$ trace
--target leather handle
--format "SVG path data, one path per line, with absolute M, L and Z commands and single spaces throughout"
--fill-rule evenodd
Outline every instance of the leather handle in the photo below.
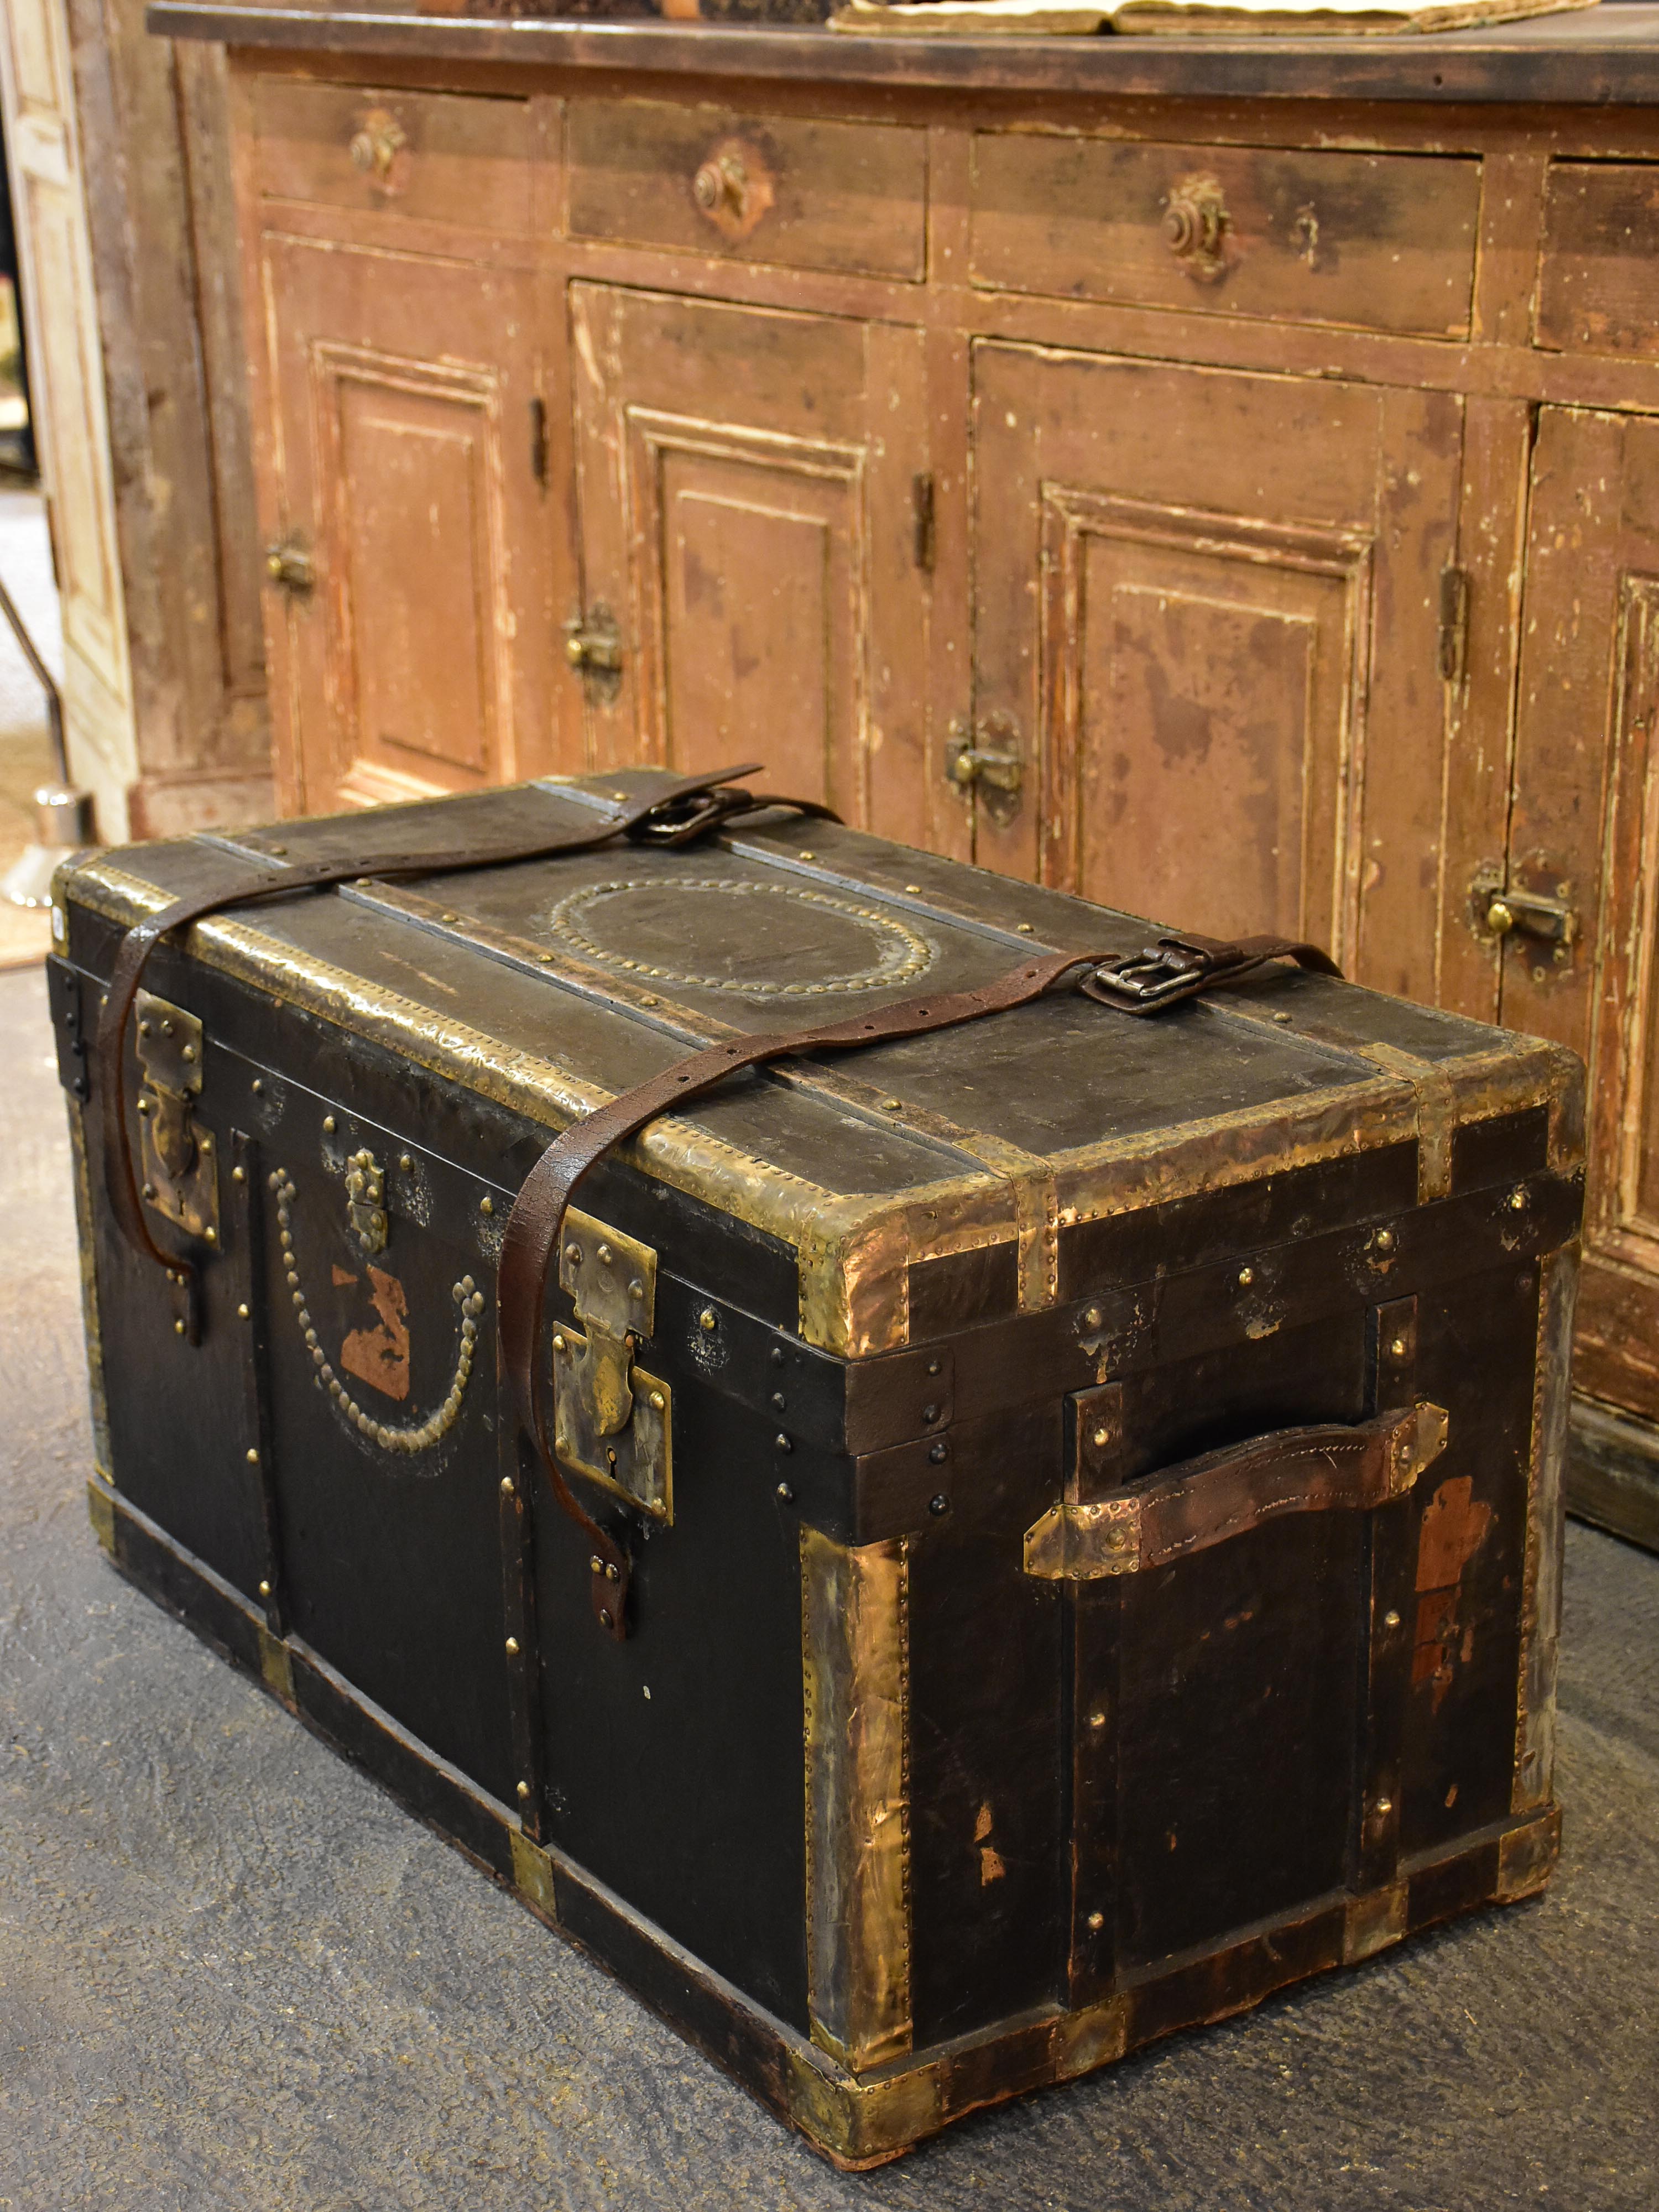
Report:
M 1405 1494 L 1446 1447 L 1449 1415 L 1435 1403 L 1421 1401 L 1360 1424 L 1289 1428 L 1189 1460 L 1088 1503 L 1060 1502 L 1033 1525 L 1024 1537 L 1024 1571 L 1041 1580 L 1091 1580 L 1161 1566 L 1243 1534 L 1285 1515 L 1320 1510 L 1368 1511 Z

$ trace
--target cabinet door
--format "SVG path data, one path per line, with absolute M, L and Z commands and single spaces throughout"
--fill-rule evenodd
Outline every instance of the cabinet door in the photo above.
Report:
M 927 589 L 915 502 L 928 464 L 920 332 L 836 318 L 685 301 L 578 283 L 570 288 L 585 629 L 615 666 L 588 663 L 582 672 L 593 764 L 647 761 L 691 772 L 750 760 L 764 763 L 770 788 L 830 803 L 848 820 L 909 842 L 930 842 L 926 765 Z
M 275 526 L 289 556 L 289 582 L 273 579 L 268 601 L 277 758 L 286 805 L 307 811 L 453 792 L 534 775 L 551 766 L 545 674 L 550 657 L 543 493 L 532 431 L 538 391 L 533 280 L 523 274 L 275 236 L 264 257 L 276 408 L 269 461 Z
M 975 785 L 976 858 L 1204 934 L 1281 932 L 1328 945 L 1350 974 L 1385 988 L 1433 999 L 1447 853 L 1441 788 L 1449 694 L 1440 674 L 1441 577 L 1455 554 L 1462 403 L 1445 395 L 1050 353 L 988 342 L 975 354 L 975 744 L 981 753 L 1019 755 L 1020 793 Z
M 1506 1024 L 1569 1044 L 1590 1060 L 1589 1172 L 1576 1381 L 1589 1394 L 1659 1419 L 1659 1021 L 1656 1004 L 1659 838 L 1659 421 L 1543 408 L 1534 451 L 1508 882 L 1518 924 L 1504 937 L 1502 1018 Z M 1571 942 L 1551 943 L 1549 907 L 1528 914 L 1526 896 L 1554 902 L 1573 918 Z

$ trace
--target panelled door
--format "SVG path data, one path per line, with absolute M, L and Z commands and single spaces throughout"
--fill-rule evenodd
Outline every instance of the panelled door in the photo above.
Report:
M 597 768 L 641 760 L 691 772 L 746 760 L 765 763 L 771 788 L 831 804 L 848 821 L 919 845 L 931 842 L 927 761 L 927 574 L 914 486 L 927 468 L 921 332 L 881 324 L 684 300 L 579 283 L 571 287 L 583 605 L 572 612 L 568 658 L 585 691 L 591 761 Z
M 1659 1012 L 1656 1001 L 1659 849 L 1659 420 L 1544 407 L 1534 447 L 1508 878 L 1493 921 L 1503 942 L 1502 1018 L 1506 1024 L 1569 1044 L 1589 1060 L 1589 1175 L 1575 1381 L 1585 1392 L 1650 1418 L 1659 1418 Z M 1475 898 L 1490 915 L 1492 902 L 1481 885 Z
M 1350 974 L 1379 987 L 1433 1000 L 1449 851 L 1442 780 L 1450 689 L 1442 678 L 1443 574 L 1455 560 L 1462 402 L 1449 395 L 1049 352 L 987 341 L 974 359 L 975 710 L 946 766 L 974 796 L 976 859 L 1168 923 L 1218 936 L 1276 931 L 1328 945 Z
M 271 622 L 273 715 L 287 727 L 275 750 L 297 786 L 283 793 L 285 811 L 314 811 L 467 789 L 539 774 L 553 765 L 547 682 L 552 648 L 544 500 L 534 441 L 524 433 L 538 392 L 535 280 L 522 273 L 275 235 L 264 243 L 267 324 L 275 353 L 276 532 L 270 554 L 270 586 L 286 600 L 285 615 Z

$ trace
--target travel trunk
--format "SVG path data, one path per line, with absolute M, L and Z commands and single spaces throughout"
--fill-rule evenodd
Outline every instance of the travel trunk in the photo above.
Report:
M 1562 1050 L 1283 966 L 1142 1020 L 1060 987 L 1030 1005 L 931 1036 L 744 1074 L 606 1155 L 574 1194 L 539 1356 L 559 1368 L 559 1454 L 570 1488 L 631 1562 L 626 1640 L 595 1622 L 586 1538 L 523 1456 L 497 1362 L 496 1265 L 517 1187 L 561 1128 L 708 1042 L 988 982 L 1036 948 L 1133 951 L 1150 925 L 835 826 L 776 813 L 676 851 L 633 846 L 395 885 L 369 880 L 211 919 L 153 956 L 126 1051 L 127 1129 L 155 1238 L 202 1261 L 199 1340 L 176 1284 L 117 1233 L 105 1195 L 91 1035 L 124 928 L 199 884 L 332 854 L 439 851 L 597 826 L 665 779 L 641 770 L 119 851 L 61 874 L 51 999 L 76 1147 L 97 1449 L 91 1518 L 114 1562 L 847 2166 L 878 2164 L 974 2106 L 1085 2071 L 1464 1909 L 1538 1889 L 1558 1850 L 1552 1765 L 1567 1359 L 1581 1197 L 1581 1070 Z

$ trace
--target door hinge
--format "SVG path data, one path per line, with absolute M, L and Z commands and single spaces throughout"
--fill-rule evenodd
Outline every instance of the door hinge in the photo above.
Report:
M 913 477 L 912 489 L 913 514 L 913 564 L 923 573 L 931 573 L 934 568 L 936 550 L 936 513 L 935 481 L 932 472 L 919 472 Z
M 142 989 L 137 994 L 137 1057 L 143 1077 L 137 1104 L 141 1132 L 142 1195 L 145 1203 L 192 1237 L 212 1246 L 218 1242 L 219 1209 L 213 1137 L 195 1118 L 194 1108 L 203 1081 L 204 1029 L 198 1017 Z
M 1449 564 L 1442 569 L 1440 585 L 1438 641 L 1438 670 L 1443 681 L 1454 686 L 1461 685 L 1466 669 L 1471 582 L 1466 568 Z
M 665 1524 L 672 1522 L 672 1396 L 668 1385 L 633 1364 L 636 1339 L 649 1336 L 653 1328 L 657 1257 L 653 1249 L 573 1207 L 566 1214 L 559 1263 L 560 1285 L 570 1297 L 586 1334 L 565 1326 L 556 1329 L 552 1341 L 556 1382 L 555 1445 L 560 1458 Z

